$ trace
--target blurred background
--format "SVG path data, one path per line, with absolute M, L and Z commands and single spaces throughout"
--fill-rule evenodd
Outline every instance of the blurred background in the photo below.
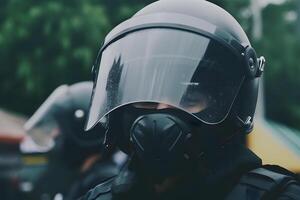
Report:
M 154 1 L 144 0 L 76 0 L 72 1 L 62 0 L 23 1 L 17 0 L 0 0 L 0 64 L 0 107 L 5 110 L 27 116 L 33 113 L 46 97 L 58 86 L 65 83 L 69 84 L 84 80 L 90 80 L 91 67 L 105 35 L 116 25 L 129 17 L 139 9 Z M 264 84 L 265 82 L 266 117 L 275 121 L 300 129 L 300 80 L 299 76 L 300 68 L 298 58 L 300 50 L 300 21 L 298 16 L 300 12 L 300 2 L 296 0 L 210 0 L 227 10 L 238 19 L 254 43 L 259 55 L 265 55 L 267 62 Z
M 0 155 L 0 168 L 18 162 L 11 152 L 18 152 L 18 145 L 24 135 L 22 127 L 27 118 L 33 113 L 56 87 L 62 84 L 68 84 L 91 79 L 91 67 L 103 40 L 106 34 L 115 26 L 129 17 L 142 7 L 154 1 L 146 0 L 52 0 L 29 0 L 25 1 L 17 0 L 0 0 L 0 7 Z M 265 55 L 267 63 L 260 93 L 260 97 L 257 115 L 257 125 L 255 130 L 248 140 L 248 145 L 268 163 L 277 163 L 283 165 L 296 172 L 300 172 L 300 40 L 300 0 L 210 0 L 228 11 L 240 22 L 250 38 L 259 55 Z M 29 159 L 27 162 L 36 162 Z

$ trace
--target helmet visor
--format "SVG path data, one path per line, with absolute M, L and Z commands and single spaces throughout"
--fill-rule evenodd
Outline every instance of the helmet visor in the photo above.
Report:
M 26 138 L 20 146 L 26 151 L 33 151 L 35 150 L 41 152 L 46 152 L 50 150 L 54 147 L 55 143 L 55 139 L 61 134 L 61 128 L 59 124 L 56 119 L 58 118 L 59 111 L 63 109 L 58 103 L 58 99 L 61 99 L 64 95 L 67 89 L 67 86 L 61 86 L 51 94 L 48 98 L 38 109 L 25 124 L 24 128 L 27 134 Z
M 98 76 L 94 88 L 88 121 L 86 129 L 90 129 L 104 116 L 113 110 L 121 106 L 132 103 L 153 102 L 167 104 L 190 113 L 200 120 L 206 123 L 213 124 L 218 123 L 225 119 L 237 94 L 243 80 L 244 76 L 237 58 L 228 48 L 215 41 L 201 35 L 181 30 L 152 28 L 131 33 L 109 45 L 102 53 L 99 65 Z

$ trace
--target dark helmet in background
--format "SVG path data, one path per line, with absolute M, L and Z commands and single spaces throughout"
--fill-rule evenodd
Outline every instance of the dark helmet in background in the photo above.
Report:
M 99 129 L 91 131 L 88 133 L 84 131 L 84 126 L 88 111 L 92 90 L 92 82 L 80 82 L 70 86 L 66 85 L 59 86 L 46 100 L 31 117 L 26 123 L 24 127 L 27 133 L 27 135 L 21 145 L 22 152 L 32 153 L 37 152 L 49 152 L 53 151 L 61 156 L 67 162 L 79 162 L 87 156 L 94 153 L 100 153 L 103 143 L 103 135 L 99 134 L 103 129 L 99 130 Z
M 245 33 L 237 21 L 227 12 L 221 8 L 207 1 L 193 0 L 161 0 L 147 6 L 132 17 L 115 28 L 108 34 L 97 58 L 94 68 L 96 72 L 93 96 L 87 126 L 89 130 L 99 122 L 121 123 L 122 119 L 112 122 L 111 118 L 122 116 L 118 112 L 127 106 L 140 104 L 142 108 L 151 108 L 153 103 L 169 105 L 198 121 L 206 135 L 200 139 L 204 143 L 212 143 L 206 141 L 214 132 L 216 137 L 226 139 L 237 133 L 250 133 L 253 127 L 253 119 L 257 101 L 259 78 L 262 74 L 265 61 L 263 57 L 258 58 Z M 146 149 L 150 149 L 147 156 L 159 154 L 157 158 L 150 159 L 152 163 L 158 160 L 177 157 L 179 151 L 182 156 L 190 134 L 187 125 L 172 114 L 167 114 L 162 111 L 147 109 L 146 114 L 136 114 L 128 128 L 130 135 L 120 142 L 132 143 L 139 155 L 145 156 Z M 117 130 L 108 134 L 107 140 L 123 130 Z M 129 113 L 139 113 L 140 109 L 132 109 Z M 172 149 L 177 152 L 175 156 L 169 155 Z M 122 127 L 117 124 L 111 124 L 112 127 Z M 123 118 L 127 122 L 130 117 Z M 149 140 L 156 143 L 150 144 Z M 165 155 L 162 151 L 169 152 Z M 164 154 L 164 158 L 158 158 Z

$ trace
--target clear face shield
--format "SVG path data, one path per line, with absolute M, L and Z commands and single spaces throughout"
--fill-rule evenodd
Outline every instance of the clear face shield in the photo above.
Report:
M 154 106 L 150 103 L 166 104 L 189 113 L 201 121 L 208 124 L 216 124 L 222 122 L 226 117 L 238 93 L 240 87 L 244 79 L 244 75 L 237 57 L 227 48 L 215 41 L 201 35 L 186 31 L 173 29 L 161 28 L 153 28 L 137 31 L 129 34 L 112 43 L 102 52 L 101 57 L 98 62 L 99 67 L 97 79 L 94 88 L 90 110 L 86 128 L 90 129 L 106 115 L 119 107 L 129 104 L 136 103 L 135 106 Z
M 36 153 L 40 152 L 41 153 L 50 151 L 55 145 L 55 139 L 62 133 L 61 128 L 56 119 L 59 116 L 56 116 L 58 110 L 62 108 L 57 104 L 57 100 L 63 97 L 68 86 L 62 86 L 56 90 L 49 97 L 39 108 L 27 122 L 24 126 L 24 128 L 27 134 L 22 142 L 20 146 L 22 152 L 27 153 Z

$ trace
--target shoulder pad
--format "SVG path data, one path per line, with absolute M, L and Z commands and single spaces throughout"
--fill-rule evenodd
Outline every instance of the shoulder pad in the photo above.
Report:
M 291 181 L 286 185 L 284 189 L 280 194 L 278 199 L 281 200 L 281 199 L 288 200 L 295 200 L 300 199 L 300 185 L 298 181 L 294 180 L 292 181 Z
M 249 172 L 242 176 L 240 180 L 226 199 L 226 200 L 247 199 L 249 198 L 254 200 L 263 199 L 277 199 L 276 197 L 283 196 L 287 197 L 288 195 L 292 196 L 296 196 L 300 193 L 300 189 L 298 183 L 292 173 L 284 170 L 272 170 L 273 167 L 260 167 Z M 300 200 L 300 195 L 299 198 L 295 198 Z M 287 199 L 293 199 L 292 197 Z M 274 168 L 277 169 L 277 167 Z
M 270 190 L 274 189 L 274 187 L 281 185 L 292 179 L 294 177 L 288 176 L 290 175 L 283 174 L 276 172 L 263 168 L 257 168 L 247 173 L 247 175 L 242 177 L 240 183 L 248 184 L 254 186 L 259 187 L 264 190 L 270 191 Z

